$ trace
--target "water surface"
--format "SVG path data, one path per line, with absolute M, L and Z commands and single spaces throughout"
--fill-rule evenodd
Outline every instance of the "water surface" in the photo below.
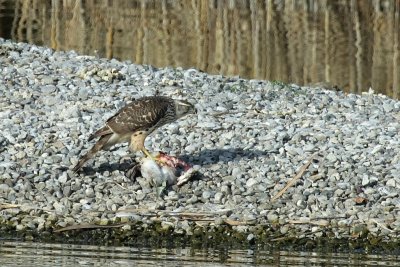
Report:
M 262 250 L 250 249 L 245 250 L 231 249 L 218 249 L 168 248 L 159 249 L 144 247 L 96 246 L 90 245 L 58 244 L 6 241 L 0 241 L 0 266 L 4 267 L 21 266 L 39 267 L 52 266 L 63 266 L 67 267 L 84 266 L 189 266 L 197 267 L 202 266 L 295 266 L 400 266 L 400 256 L 356 253 L 326 253 Z

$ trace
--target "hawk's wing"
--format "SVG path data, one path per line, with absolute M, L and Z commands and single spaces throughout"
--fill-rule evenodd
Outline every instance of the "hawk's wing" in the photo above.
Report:
M 89 136 L 88 141 L 90 141 L 95 138 L 98 137 L 110 134 L 114 133 L 113 132 L 107 125 L 98 130 L 94 133 L 93 133 Z
M 136 100 L 129 104 L 124 107 L 113 116 L 107 120 L 106 125 L 114 132 L 118 134 L 124 134 L 141 130 L 148 130 L 152 129 L 157 126 L 159 122 L 165 115 L 167 111 L 169 102 L 167 98 L 161 97 L 146 97 Z

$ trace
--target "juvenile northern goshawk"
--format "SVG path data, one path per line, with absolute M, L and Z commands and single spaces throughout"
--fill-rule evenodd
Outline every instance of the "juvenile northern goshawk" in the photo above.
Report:
M 113 116 L 107 120 L 106 125 L 97 131 L 89 137 L 89 141 L 97 137 L 101 137 L 96 143 L 85 155 L 81 157 L 77 164 L 72 170 L 76 172 L 96 153 L 101 150 L 107 150 L 117 143 L 129 142 L 129 147 L 132 152 L 141 150 L 146 156 L 151 157 L 151 155 L 144 146 L 145 138 L 156 129 L 168 123 L 170 123 L 188 114 L 196 113 L 196 111 L 193 105 L 187 101 L 177 100 L 162 96 L 151 96 L 138 99 L 127 105 L 120 110 Z

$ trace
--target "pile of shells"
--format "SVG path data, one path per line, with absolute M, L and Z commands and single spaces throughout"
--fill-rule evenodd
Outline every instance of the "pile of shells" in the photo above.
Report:
M 124 218 L 150 225 L 154 222 L 146 214 L 162 214 L 158 218 L 162 225 L 189 236 L 199 224 L 193 218 L 172 216 L 171 214 L 208 214 L 209 221 L 202 221 L 207 225 L 230 225 L 233 231 L 246 234 L 248 240 L 258 239 L 257 225 L 273 225 L 281 235 L 312 238 L 323 236 L 329 230 L 337 238 L 348 238 L 356 236 L 372 236 L 387 240 L 398 240 L 400 232 L 400 102 L 371 92 L 360 95 L 348 94 L 338 91 L 207 74 L 194 69 L 157 68 L 81 55 L 71 52 L 56 52 L 51 49 L 0 39 L 0 210 L 1 214 L 0 223 L 18 231 L 29 230 L 41 231 L 75 225 L 112 223 Z M 101 152 L 76 175 L 70 170 L 81 154 L 87 151 L 94 143 L 87 141 L 89 135 L 102 126 L 107 119 L 132 99 L 157 93 L 179 99 L 186 99 L 195 104 L 199 114 L 162 127 L 146 139 L 146 147 L 153 152 L 162 151 L 197 166 L 196 175 L 182 185 L 166 185 L 161 195 L 149 181 L 141 176 L 131 179 L 125 174 L 132 160 L 126 145 L 120 145 L 109 151 Z M 293 184 L 284 189 L 285 185 L 293 179 Z

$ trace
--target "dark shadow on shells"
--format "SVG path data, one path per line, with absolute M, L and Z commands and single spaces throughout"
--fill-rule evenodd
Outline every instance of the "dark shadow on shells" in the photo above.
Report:
M 249 159 L 259 158 L 264 157 L 270 154 L 275 154 L 279 151 L 267 151 L 246 149 L 236 148 L 230 149 L 208 149 L 197 152 L 191 155 L 190 154 L 180 155 L 179 158 L 185 161 L 190 164 L 203 166 L 206 165 L 218 163 L 225 163 L 229 162 L 236 161 L 242 158 Z
M 107 171 L 111 172 L 117 170 L 118 170 L 125 173 L 130 175 L 131 176 L 126 176 L 131 179 L 132 173 L 127 173 L 133 168 L 139 164 L 135 161 L 131 159 L 124 159 L 120 162 L 111 163 L 105 162 L 106 163 L 101 163 L 99 167 L 93 167 L 94 162 L 88 163 L 88 165 L 83 167 L 82 168 L 82 169 L 78 171 L 78 175 L 79 173 L 83 173 L 86 175 L 93 175 L 96 173 L 100 173 L 102 174 Z M 137 177 L 135 175 L 133 178 Z
M 243 158 L 251 160 L 252 159 L 266 157 L 267 155 L 279 153 L 276 151 L 267 151 L 236 148 L 230 149 L 208 149 L 192 154 L 187 154 L 179 155 L 178 158 L 183 160 L 191 165 L 195 165 L 206 166 L 211 164 L 232 162 L 237 161 Z M 111 172 L 115 170 L 118 170 L 125 173 L 125 176 L 133 182 L 135 181 L 137 177 L 141 175 L 140 171 L 140 167 L 136 161 L 126 158 L 118 162 L 111 163 L 107 162 L 103 163 L 98 167 L 93 168 L 89 162 L 88 166 L 83 167 L 79 172 L 83 173 L 86 175 L 93 175 L 96 173 L 103 173 L 107 171 Z M 202 179 L 203 177 L 201 173 L 197 173 L 192 179 Z

